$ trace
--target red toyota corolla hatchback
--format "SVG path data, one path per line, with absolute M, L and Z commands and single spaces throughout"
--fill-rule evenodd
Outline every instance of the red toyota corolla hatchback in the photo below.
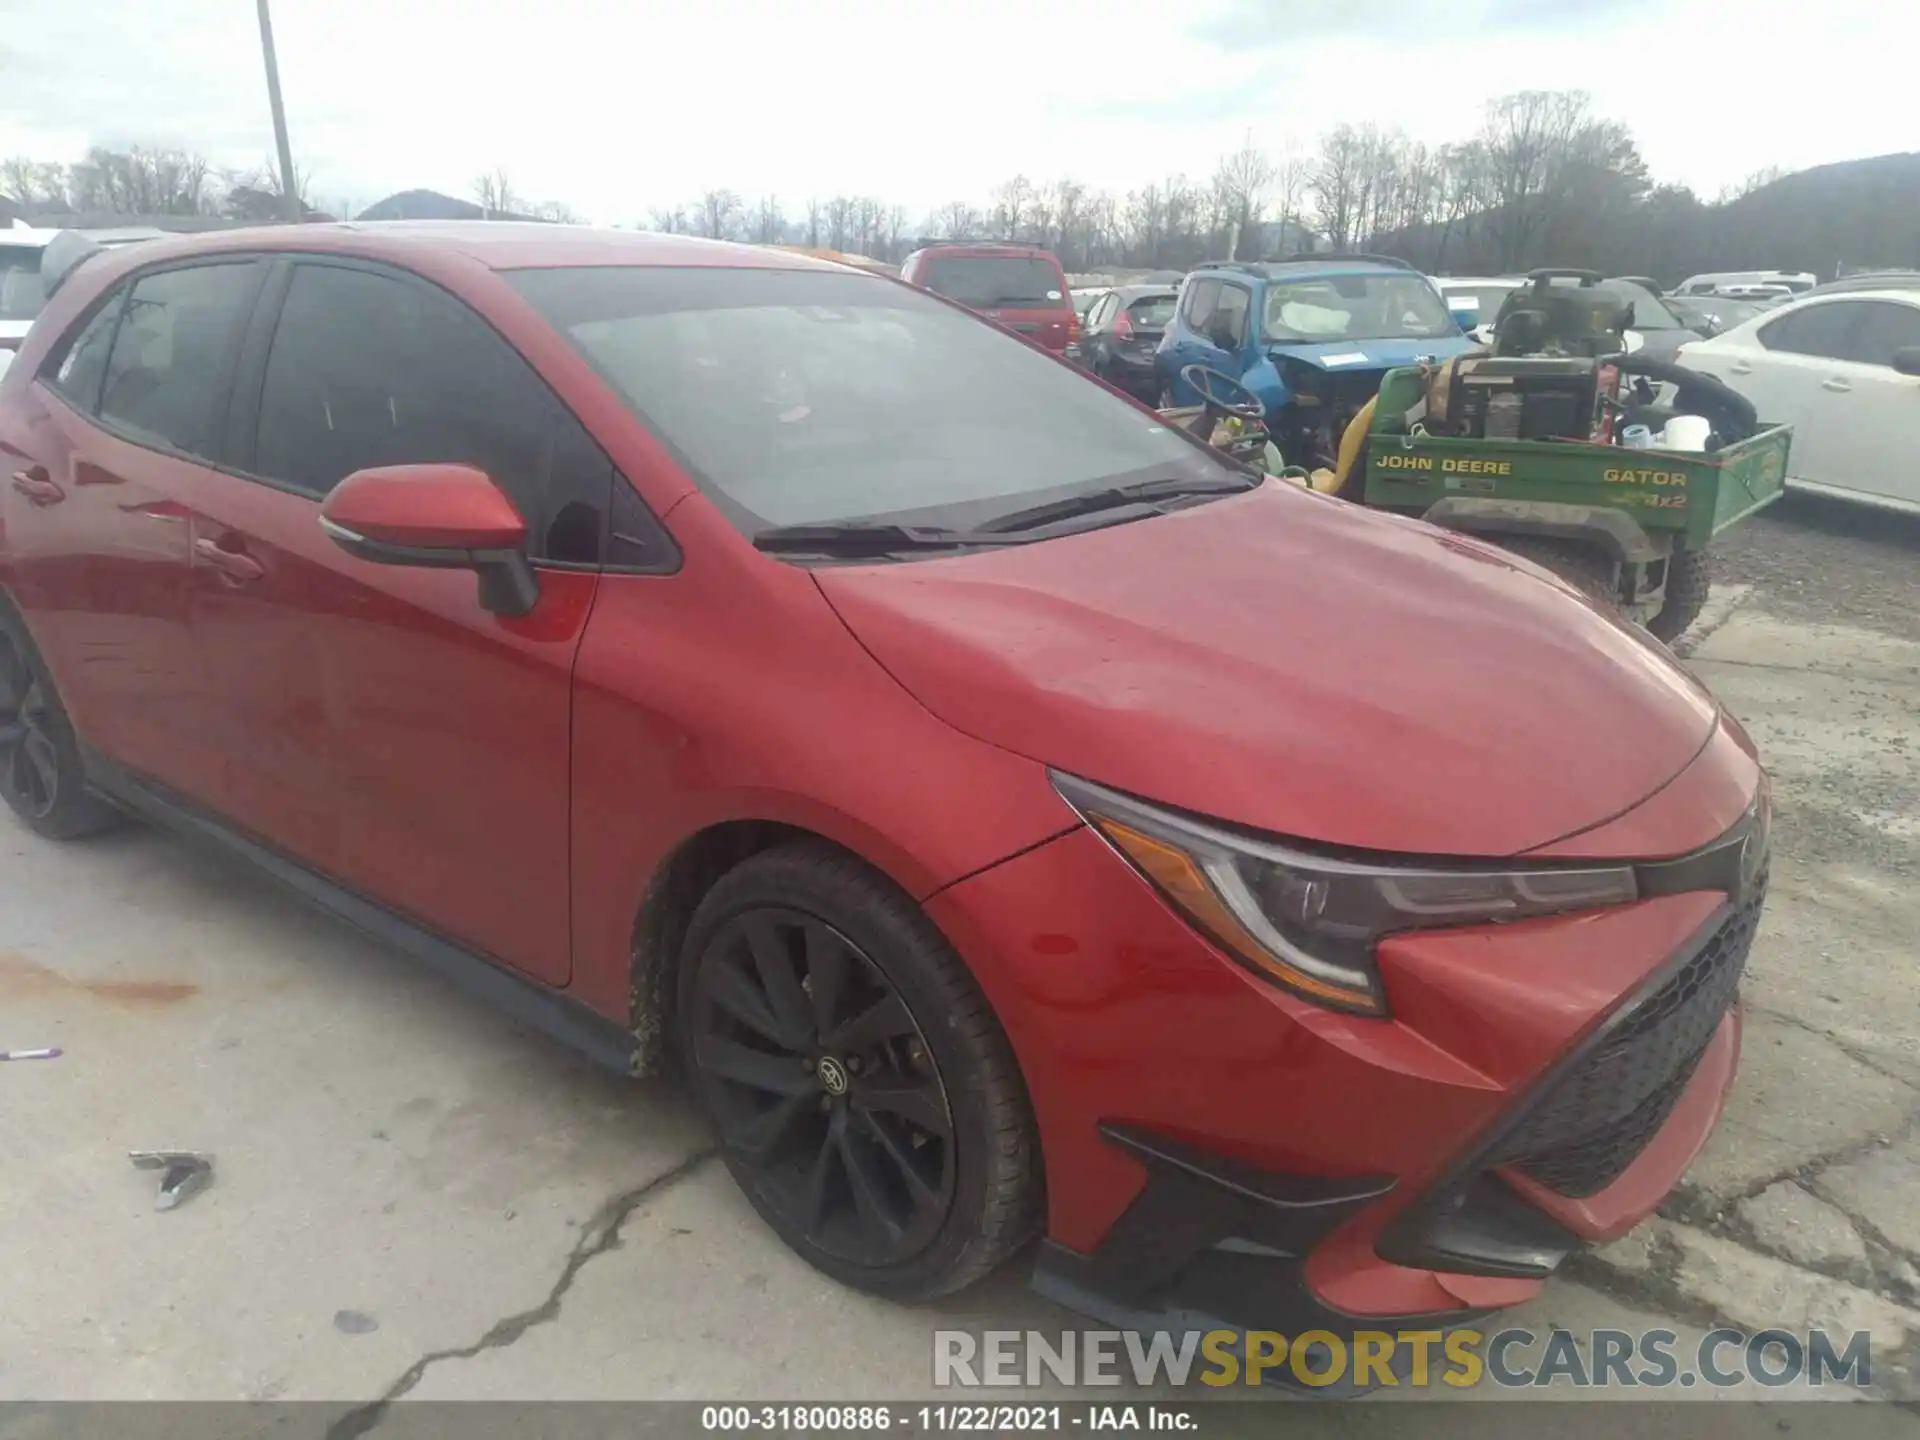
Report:
M 0 770 L 11 807 L 44 836 L 80 836 L 122 809 L 159 818 L 249 856 L 308 896 L 627 1071 L 678 1053 L 752 1204 L 798 1253 L 839 1280 L 897 1297 L 929 1297 L 979 1278 L 1037 1235 L 1040 1288 L 1122 1326 L 1440 1327 L 1529 1296 L 1577 1243 L 1621 1233 L 1659 1202 L 1709 1134 L 1736 1064 L 1735 993 L 1766 887 L 1767 787 L 1749 741 L 1664 651 L 1530 566 L 1475 541 L 1252 477 L 1082 375 L 932 294 L 774 250 L 556 227 L 484 224 L 306 227 L 194 237 L 82 261 L 0 384 L 3 491 Z

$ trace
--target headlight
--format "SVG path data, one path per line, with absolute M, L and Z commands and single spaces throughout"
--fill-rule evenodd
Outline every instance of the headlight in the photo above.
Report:
M 1379 864 L 1321 855 L 1234 832 L 1054 771 L 1053 782 L 1064 799 L 1201 932 L 1263 976 L 1316 1003 L 1369 1016 L 1387 1013 L 1374 950 L 1381 937 L 1402 931 L 1499 922 L 1628 903 L 1639 893 L 1632 868 L 1506 868 L 1482 862 L 1452 866 Z

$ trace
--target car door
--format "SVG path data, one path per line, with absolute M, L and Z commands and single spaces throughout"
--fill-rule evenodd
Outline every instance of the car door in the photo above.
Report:
M 282 265 L 248 339 L 234 427 L 244 434 L 242 473 L 216 477 L 199 505 L 193 626 L 214 675 L 210 717 L 229 753 L 228 816 L 342 884 L 461 944 L 556 985 L 570 975 L 569 858 L 571 669 L 595 591 L 615 474 L 610 461 L 507 342 L 463 302 L 407 273 L 342 260 L 301 258 Z M 505 619 L 482 608 L 472 573 L 382 566 L 354 559 L 329 541 L 319 525 L 320 502 L 336 483 L 364 467 L 437 461 L 476 465 L 495 479 L 527 520 L 541 596 L 530 615 Z
M 1863 318 L 1859 302 L 1838 299 L 1809 303 L 1757 325 L 1749 325 L 1685 352 L 1685 363 L 1720 377 L 1754 404 L 1763 422 L 1793 425 L 1789 477 L 1825 483 L 1841 467 L 1835 451 L 1840 442 L 1835 427 L 1838 394 L 1827 384 L 1841 363 Z
M 1201 398 L 1181 376 L 1189 365 L 1199 364 L 1219 369 L 1223 353 L 1212 343 L 1208 329 L 1220 298 L 1222 283 L 1216 278 L 1191 278 L 1184 286 L 1175 325 L 1169 327 L 1159 350 L 1161 381 L 1177 405 L 1198 405 Z
M 49 356 L 48 367 L 28 398 L 31 462 L 14 468 L 7 518 L 22 604 L 83 738 L 104 756 L 186 796 L 206 800 L 219 790 L 225 757 L 199 722 L 208 683 L 190 632 L 191 510 L 221 451 L 238 347 L 266 267 L 244 256 L 151 270 L 117 286 L 81 319 L 72 338 Z
M 1920 472 L 1911 456 L 1920 437 L 1920 379 L 1894 370 L 1894 356 L 1899 350 L 1920 348 L 1920 305 L 1902 300 L 1876 299 L 1852 302 L 1861 319 L 1848 335 L 1846 356 L 1836 361 L 1820 383 L 1829 419 L 1823 425 L 1822 461 L 1828 469 L 1812 477 L 1837 487 L 1920 505 Z

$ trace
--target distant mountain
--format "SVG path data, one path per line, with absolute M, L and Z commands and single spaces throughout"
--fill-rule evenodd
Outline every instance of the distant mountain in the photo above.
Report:
M 1842 268 L 1920 267 L 1920 153 L 1907 152 L 1829 164 L 1785 175 L 1713 209 L 1716 248 L 1723 252 L 1725 269 L 1758 268 L 1806 269 L 1830 279 Z
M 355 219 L 366 221 L 401 220 L 493 220 L 536 221 L 539 217 L 508 212 L 490 212 L 473 202 L 423 188 L 408 190 L 391 195 L 366 208 Z
M 1589 170 L 1581 181 L 1533 202 L 1535 219 L 1519 265 L 1503 263 L 1504 210 L 1483 211 L 1446 226 L 1427 224 L 1374 238 L 1367 248 L 1404 257 L 1420 267 L 1455 275 L 1496 274 L 1547 265 L 1592 268 L 1611 275 L 1649 275 L 1670 286 L 1695 273 L 1757 269 L 1808 271 L 1828 280 L 1847 270 L 1920 267 L 1920 153 L 1898 153 L 1824 165 L 1783 175 L 1725 202 L 1705 202 L 1683 188 L 1662 186 L 1636 194 L 1617 173 Z

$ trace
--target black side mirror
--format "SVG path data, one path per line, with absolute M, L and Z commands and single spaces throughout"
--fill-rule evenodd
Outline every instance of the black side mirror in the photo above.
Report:
M 1892 358 L 1892 369 L 1903 375 L 1920 377 L 1920 347 L 1909 346 L 1896 350 Z

